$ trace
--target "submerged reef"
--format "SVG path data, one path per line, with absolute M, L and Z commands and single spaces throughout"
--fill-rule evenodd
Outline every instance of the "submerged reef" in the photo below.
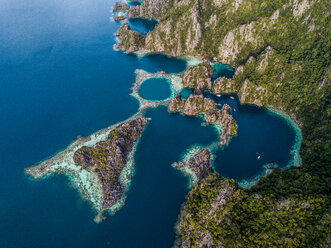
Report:
M 59 174 L 63 174 L 68 175 L 71 180 L 74 187 L 78 189 L 84 199 L 90 202 L 93 208 L 97 210 L 98 214 L 95 219 L 96 223 L 104 220 L 103 213 L 108 210 L 112 213 L 116 212 L 124 203 L 125 198 L 124 194 L 130 182 L 133 169 L 133 157 L 136 145 L 148 120 L 140 116 L 136 116 L 120 124 L 109 127 L 94 134 L 86 138 L 80 137 L 68 147 L 51 158 L 42 162 L 35 166 L 30 167 L 25 170 L 26 174 L 31 176 L 35 179 L 40 179 L 50 175 Z

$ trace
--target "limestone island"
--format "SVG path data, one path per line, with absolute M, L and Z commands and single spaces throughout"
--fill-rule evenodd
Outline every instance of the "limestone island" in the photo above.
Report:
M 103 214 L 107 211 L 113 214 L 124 204 L 125 198 L 125 193 L 131 180 L 134 165 L 133 160 L 136 145 L 148 121 L 145 117 L 136 116 L 122 123 L 118 124 L 97 132 L 86 138 L 80 137 L 65 149 L 57 154 L 53 157 L 44 161 L 39 164 L 26 169 L 25 173 L 35 179 L 39 179 L 56 174 L 64 174 L 71 178 L 72 184 L 80 192 L 84 199 L 90 202 L 92 206 L 98 213 L 94 220 L 98 223 L 105 218 Z
M 213 173 L 213 169 L 210 165 L 211 158 L 211 154 L 209 150 L 205 148 L 202 149 L 198 147 L 194 147 L 190 149 L 189 150 L 181 161 L 177 163 L 176 162 L 172 164 L 173 167 L 178 169 L 185 175 L 189 176 L 190 180 L 190 188 L 196 185 L 201 179 L 206 177 L 211 173 Z
M 113 8 L 113 12 L 126 11 L 130 9 L 130 7 L 127 3 L 121 2 L 116 2 Z
M 220 110 L 217 108 L 217 104 L 211 99 L 204 96 L 203 93 L 206 90 L 211 90 L 212 86 L 211 82 L 211 78 L 213 74 L 213 69 L 208 63 L 203 63 L 198 65 L 194 66 L 187 70 L 184 74 L 182 83 L 185 88 L 193 89 L 194 93 L 190 95 L 187 99 L 182 99 L 181 93 L 179 93 L 173 98 L 171 100 L 168 107 L 168 111 L 171 113 L 181 112 L 185 115 L 192 116 L 202 116 L 206 123 L 214 125 L 218 130 L 220 134 L 220 145 L 227 145 L 231 137 L 237 134 L 237 124 L 232 115 L 231 114 L 231 107 L 225 103 Z

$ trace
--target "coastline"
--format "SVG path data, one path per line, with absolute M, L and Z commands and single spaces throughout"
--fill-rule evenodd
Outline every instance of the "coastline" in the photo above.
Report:
M 121 197 L 121 200 L 108 208 L 102 208 L 103 198 L 103 193 L 100 182 L 96 173 L 90 168 L 83 168 L 75 163 L 73 158 L 76 151 L 82 147 L 85 146 L 91 147 L 101 141 L 105 141 L 107 138 L 110 131 L 119 125 L 142 115 L 138 111 L 138 113 L 121 122 L 112 125 L 96 132 L 87 137 L 78 137 L 78 139 L 72 142 L 69 146 L 55 154 L 54 156 L 42 161 L 35 165 L 25 169 L 25 174 L 34 180 L 42 180 L 57 174 L 64 175 L 68 177 L 71 184 L 78 192 L 81 195 L 82 199 L 88 201 L 93 209 L 97 211 L 97 215 L 94 220 L 97 224 L 104 219 L 103 214 L 109 211 L 112 215 L 123 206 L 125 201 L 127 191 L 131 182 L 131 177 L 134 171 L 134 155 L 136 150 L 136 146 L 140 139 L 140 137 L 129 154 L 127 162 L 121 173 L 120 182 L 125 186 L 125 191 Z

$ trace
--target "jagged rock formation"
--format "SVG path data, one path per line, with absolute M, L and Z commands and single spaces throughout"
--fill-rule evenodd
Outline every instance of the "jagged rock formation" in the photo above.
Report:
M 144 0 L 142 4 L 138 6 L 135 6 L 130 9 L 128 13 L 128 18 L 141 17 L 141 18 L 154 19 L 158 19 L 162 18 L 167 11 L 178 1 L 176 0 Z
M 225 94 L 234 93 L 236 90 L 234 83 L 232 79 L 229 79 L 225 77 L 220 77 L 216 79 L 213 84 L 211 90 L 214 94 Z
M 116 12 L 125 10 L 129 10 L 130 8 L 130 7 L 127 3 L 121 2 L 116 2 L 114 6 L 113 7 L 113 12 Z
M 96 132 L 87 137 L 79 137 L 66 148 L 50 158 L 34 166 L 25 169 L 25 173 L 37 180 L 55 174 L 61 174 L 69 176 L 72 184 L 80 193 L 83 199 L 91 203 L 91 205 L 98 213 L 94 220 L 98 223 L 104 219 L 103 213 L 108 210 L 113 214 L 121 208 L 125 201 L 125 197 L 124 193 L 130 180 L 134 165 L 133 160 L 135 146 L 142 133 L 143 129 L 147 123 L 147 119 L 140 117 L 133 117 L 128 120 L 116 126 L 111 126 Z
M 193 176 L 188 173 L 189 170 L 193 172 L 195 177 L 196 177 L 195 182 L 191 182 L 191 184 L 195 184 L 203 178 L 207 177 L 210 173 L 213 173 L 213 169 L 210 165 L 210 151 L 207 149 L 199 149 L 199 150 L 194 153 L 195 154 L 190 154 L 189 158 L 183 160 L 178 163 L 176 163 L 172 164 L 172 166 L 180 170 L 185 174 L 188 174 L 189 176 Z
M 126 18 L 126 16 L 115 16 L 113 17 L 114 21 L 115 21 L 119 22 L 125 20 Z
M 203 92 L 203 91 L 211 88 L 211 79 L 213 75 L 213 68 L 207 63 L 202 63 L 187 70 L 184 75 L 183 77 L 183 81 L 182 83 L 185 88 L 189 88 L 194 89 L 198 92 Z
M 303 161 L 303 168 L 292 168 L 284 171 L 277 169 L 267 177 L 262 179 L 252 190 L 257 193 L 256 197 L 236 188 L 233 182 L 223 183 L 210 177 L 203 179 L 200 185 L 190 193 L 181 218 L 181 247 L 267 247 L 298 246 L 302 247 L 329 246 L 330 204 L 329 197 L 330 181 L 330 158 L 329 154 L 331 137 L 329 131 L 331 87 L 330 78 L 330 43 L 330 3 L 326 0 L 288 0 L 272 1 L 242 0 L 180 0 L 163 15 L 155 29 L 146 35 L 144 48 L 156 52 L 165 52 L 175 56 L 189 54 L 216 62 L 229 64 L 237 69 L 233 79 L 220 78 L 216 80 L 210 89 L 214 94 L 231 93 L 237 94 L 241 102 L 279 109 L 287 113 L 302 128 L 303 138 L 301 153 Z M 194 116 L 204 110 L 204 100 L 197 96 L 193 96 L 187 102 L 178 95 L 169 104 L 169 112 L 181 111 Z M 228 111 L 225 107 L 223 115 L 225 126 L 229 126 Z M 319 211 L 302 206 L 311 205 L 312 202 Z M 187 84 L 190 88 L 195 82 L 188 81 Z M 216 120 L 210 116 L 210 122 Z
M 95 173 L 97 174 L 102 187 L 103 199 L 102 207 L 106 209 L 106 208 L 110 207 L 119 202 L 125 190 L 126 185 L 123 184 L 120 180 L 120 176 L 124 167 L 128 161 L 129 154 L 140 137 L 143 129 L 147 122 L 146 118 L 137 118 L 119 125 L 117 127 L 110 131 L 107 140 L 98 143 L 91 147 L 84 146 L 75 152 L 74 157 L 74 161 L 77 165 L 81 165 L 84 169 L 88 168 L 92 168 Z
M 218 115 L 219 117 L 219 122 L 221 129 L 221 136 L 222 144 L 227 144 L 229 137 L 231 137 L 237 134 L 237 125 L 232 115 L 231 114 L 231 108 L 229 105 L 225 104 L 224 104 Z
M 168 111 L 171 113 L 181 112 L 185 115 L 191 116 L 195 116 L 202 115 L 207 123 L 214 124 L 219 126 L 221 130 L 221 137 L 220 135 L 221 144 L 224 145 L 228 143 L 229 137 L 236 135 L 237 131 L 237 125 L 234 119 L 231 114 L 231 107 L 226 104 L 223 105 L 221 110 L 218 110 L 216 104 L 212 99 L 204 97 L 202 94 L 192 94 L 186 99 L 182 99 L 180 92 L 173 98 L 171 100 L 168 106 Z
M 292 199 L 278 200 L 266 197 L 262 195 L 253 193 L 248 193 L 237 187 L 235 181 L 223 178 L 215 174 L 209 174 L 209 176 L 203 178 L 193 190 L 188 195 L 186 204 L 180 215 L 180 234 L 177 243 L 180 248 L 199 247 L 312 247 L 329 247 L 328 231 L 331 218 L 330 214 L 316 213 L 316 210 L 320 208 L 325 204 L 325 200 L 319 199 L 296 200 Z M 320 237 L 321 243 L 313 243 L 316 237 Z
M 116 35 L 118 37 L 119 41 L 115 46 L 116 49 L 123 50 L 127 52 L 127 53 L 131 53 L 139 50 L 143 48 L 144 46 L 145 40 L 144 36 L 143 36 L 136 31 L 132 30 L 131 29 L 128 23 L 123 23 L 119 29 L 117 30 Z

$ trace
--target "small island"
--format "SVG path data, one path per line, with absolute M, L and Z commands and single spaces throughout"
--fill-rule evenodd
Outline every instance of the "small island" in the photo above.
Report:
M 84 198 L 91 203 L 93 207 L 98 213 L 95 219 L 96 223 L 102 221 L 104 218 L 103 214 L 107 211 L 113 213 L 120 209 L 125 200 L 125 192 L 130 182 L 134 164 L 133 159 L 136 145 L 148 121 L 146 118 L 138 116 L 130 119 L 120 124 L 102 130 L 86 138 L 80 137 L 67 148 L 53 157 L 25 170 L 26 174 L 31 176 L 35 179 L 40 179 L 50 175 L 59 174 L 63 174 L 68 175 L 71 179 L 74 187 L 76 187 Z
M 198 147 L 192 147 L 192 148 L 188 150 L 188 151 L 184 157 L 180 162 L 176 163 L 176 162 L 172 164 L 173 167 L 179 169 L 184 175 L 189 176 L 190 180 L 190 188 L 194 187 L 200 180 L 206 177 L 210 174 L 213 173 L 213 169 L 210 165 L 211 157 L 210 151 L 208 149 L 204 148 L 202 149 Z

